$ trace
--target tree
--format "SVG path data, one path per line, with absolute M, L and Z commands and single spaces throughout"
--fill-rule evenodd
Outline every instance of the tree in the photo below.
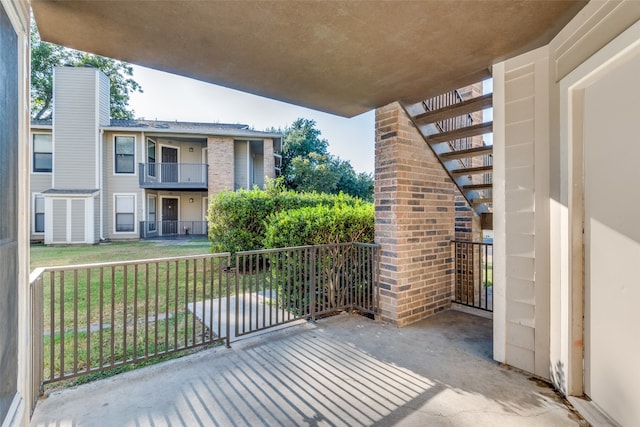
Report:
M 32 21 L 31 32 L 31 116 L 35 119 L 51 119 L 53 111 L 53 67 L 68 65 L 75 66 L 93 66 L 106 74 L 110 81 L 110 98 L 111 106 L 110 117 L 116 119 L 133 119 L 134 111 L 127 108 L 131 92 L 142 92 L 141 86 L 133 79 L 133 68 L 127 63 L 100 56 L 78 51 L 42 41 L 39 35 L 35 22 Z
M 282 174 L 287 188 L 297 191 L 309 192 L 314 191 L 322 193 L 338 194 L 340 192 L 369 201 L 373 201 L 373 177 L 366 173 L 357 173 L 349 162 L 333 155 L 328 152 L 328 141 L 322 138 L 314 120 L 299 118 L 284 131 L 282 159 L 283 157 Z

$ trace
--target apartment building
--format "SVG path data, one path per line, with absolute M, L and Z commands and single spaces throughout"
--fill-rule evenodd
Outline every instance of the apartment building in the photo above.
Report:
M 247 125 L 139 120 L 113 120 L 109 118 L 109 82 L 107 77 L 98 69 L 79 67 L 59 67 L 54 70 L 54 112 L 52 120 L 31 122 L 31 239 L 50 244 L 91 244 L 106 240 L 125 240 L 183 235 L 207 235 L 206 215 L 210 196 L 224 190 L 263 187 L 266 178 L 274 178 L 279 172 L 282 139 L 280 134 L 252 131 Z

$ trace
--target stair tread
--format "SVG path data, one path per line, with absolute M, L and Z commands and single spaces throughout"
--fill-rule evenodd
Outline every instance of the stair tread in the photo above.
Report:
M 476 198 L 470 200 L 473 205 L 485 204 L 492 203 L 492 198 Z
M 445 107 L 436 110 L 430 111 L 414 116 L 414 120 L 419 124 L 423 124 L 434 123 L 450 117 L 455 117 L 474 112 L 479 111 L 485 108 L 491 107 L 493 98 L 492 94 L 486 94 L 462 102 Z
M 494 166 L 491 165 L 487 166 L 483 166 L 466 168 L 454 169 L 450 171 L 452 174 L 459 175 L 464 175 L 482 173 L 492 172 L 493 167 Z
M 481 184 L 474 184 L 464 185 L 462 186 L 463 190 L 475 190 L 490 189 L 494 186 L 493 185 L 492 183 L 485 183 Z
M 493 121 L 487 122 L 458 129 L 452 131 L 436 133 L 432 135 L 426 136 L 426 141 L 431 144 L 432 144 L 450 141 L 481 135 L 492 132 Z
M 485 145 L 487 146 L 476 147 L 469 149 L 462 150 L 458 150 L 440 154 L 439 157 L 444 160 L 453 160 L 458 159 L 478 156 L 490 154 L 492 153 L 492 145 Z

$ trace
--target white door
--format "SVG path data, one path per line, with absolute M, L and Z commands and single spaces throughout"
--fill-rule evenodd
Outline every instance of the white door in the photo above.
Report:
M 584 117 L 585 247 L 585 393 L 612 418 L 622 425 L 640 425 L 640 136 L 638 124 L 640 124 L 640 56 L 606 73 L 584 91 Z

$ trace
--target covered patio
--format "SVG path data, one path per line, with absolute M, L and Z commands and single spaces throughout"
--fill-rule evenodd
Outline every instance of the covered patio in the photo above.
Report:
M 38 403 L 31 426 L 104 425 L 134 426 L 161 425 L 307 425 L 312 426 L 341 425 L 518 426 L 563 426 L 586 425 L 547 384 L 492 360 L 492 321 L 472 315 L 450 310 L 401 329 L 357 315 L 342 314 L 312 323 L 303 322 L 278 331 L 265 333 L 234 343 L 231 349 L 216 347 L 189 356 L 73 388 L 51 392 Z

